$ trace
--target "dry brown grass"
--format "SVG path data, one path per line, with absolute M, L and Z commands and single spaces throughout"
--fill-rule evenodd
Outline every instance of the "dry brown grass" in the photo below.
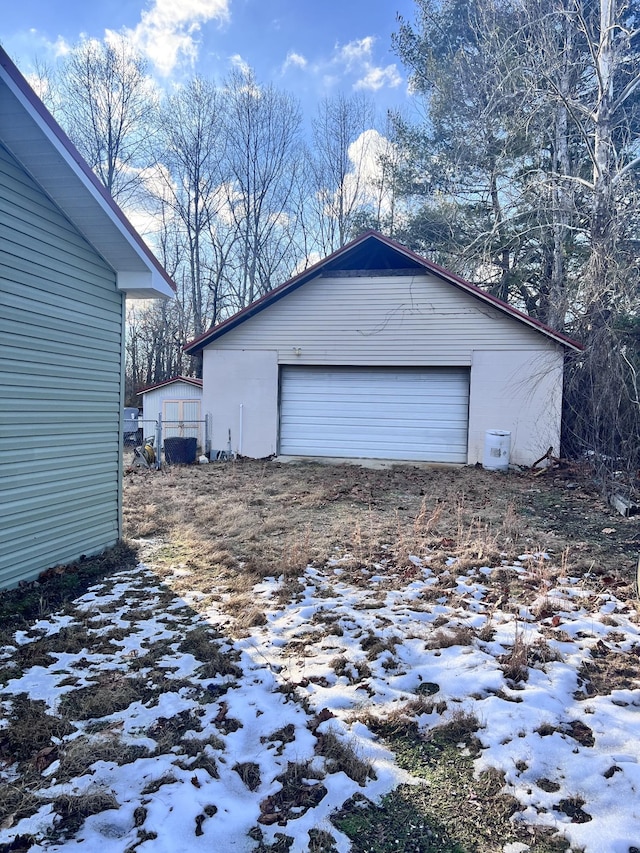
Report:
M 257 822 L 268 825 L 277 822 L 282 823 L 288 818 L 294 816 L 298 817 L 319 803 L 327 795 L 327 790 L 319 780 L 324 776 L 311 766 L 311 762 L 298 763 L 294 762 L 289 762 L 284 773 L 275 780 L 281 784 L 280 790 L 268 797 L 260 803 L 261 815 Z
M 239 657 L 238 652 L 222 651 L 219 642 L 219 634 L 205 626 L 200 626 L 191 630 L 184 638 L 178 647 L 179 651 L 191 654 L 203 663 L 198 672 L 200 678 L 213 678 L 217 675 L 228 675 L 238 677 L 242 676 L 242 671 L 236 663 Z
M 120 766 L 128 764 L 150 753 L 146 748 L 124 742 L 120 737 L 118 732 L 107 731 L 100 735 L 89 737 L 82 736 L 71 741 L 66 742 L 60 752 L 60 764 L 55 776 L 59 782 L 69 781 L 87 773 L 92 765 L 97 761 L 112 762 Z
M 251 791 L 256 791 L 259 787 L 261 783 L 260 766 L 254 762 L 244 762 L 242 763 L 236 763 L 232 768 L 240 777 L 247 788 Z
M 640 668 L 638 664 L 639 656 L 637 646 L 630 654 L 611 647 L 600 640 L 591 651 L 592 658 L 582 663 L 578 673 L 578 680 L 579 688 L 575 695 L 576 699 L 582 700 L 597 695 L 608 695 L 615 690 L 627 688 L 631 685 L 637 686 L 640 682 Z
M 35 761 L 39 752 L 52 746 L 53 742 L 73 732 L 75 728 L 67 720 L 47 713 L 45 703 L 41 700 L 32 700 L 25 694 L 19 694 L 14 697 L 9 715 L 0 731 L 0 759 L 4 756 L 18 762 Z
M 364 786 L 368 778 L 376 779 L 371 763 L 363 760 L 359 755 L 356 748 L 352 745 L 340 739 L 334 732 L 316 732 L 316 753 L 322 756 L 325 760 L 328 773 L 344 772 L 347 776 L 360 785 Z
M 64 794 L 56 798 L 52 807 L 59 817 L 56 826 L 56 831 L 62 835 L 72 835 L 80 828 L 87 817 L 111 809 L 119 809 L 119 804 L 112 792 L 99 790 L 77 795 Z
M 153 566 L 177 595 L 196 590 L 206 594 L 202 607 L 213 597 L 229 612 L 231 632 L 240 637 L 266 618 L 252 595 L 253 585 L 269 575 L 281 579 L 280 598 L 284 602 L 298 599 L 303 589 L 297 580 L 308 564 L 323 566 L 329 558 L 340 558 L 345 581 L 362 586 L 368 585 L 368 573 L 377 573 L 382 562 L 389 577 L 406 583 L 421 574 L 413 558 L 421 558 L 441 579 L 423 591 L 424 603 L 450 593 L 451 577 L 477 566 L 496 567 L 522 553 L 546 551 L 563 556 L 561 569 L 578 573 L 587 552 L 590 556 L 590 569 L 605 547 L 616 554 L 616 562 L 631 578 L 637 557 L 632 549 L 599 534 L 609 522 L 608 511 L 587 488 L 563 492 L 561 483 L 515 474 L 507 476 L 479 469 L 394 465 L 378 469 L 351 465 L 240 460 L 232 462 L 131 473 L 125 477 L 125 534 L 132 540 L 148 540 L 153 550 Z M 498 606 L 519 592 L 517 577 L 497 571 L 485 601 Z M 531 562 L 531 582 L 541 595 L 557 575 L 559 561 L 553 560 L 555 577 L 543 559 Z M 378 607 L 374 597 L 362 606 Z M 574 510 L 580 511 L 580 525 L 575 524 Z M 531 588 L 520 591 L 530 597 Z
M 431 649 L 446 648 L 471 645 L 474 638 L 474 631 L 468 626 L 456 625 L 458 626 L 449 626 L 445 629 L 439 629 L 429 637 L 426 647 Z
M 513 643 L 511 649 L 505 654 L 498 658 L 505 677 L 515 684 L 528 680 L 529 670 L 529 664 L 530 644 L 525 641 L 522 631 L 516 623 Z
M 100 674 L 91 685 L 77 689 L 63 695 L 60 701 L 60 713 L 64 717 L 77 720 L 85 720 L 106 716 L 128 708 L 135 701 L 147 701 L 153 693 L 146 679 L 129 678 L 116 670 L 110 670 Z
M 407 600 L 408 608 L 429 610 L 428 602 L 440 598 L 449 606 L 464 606 L 466 592 L 459 574 L 491 565 L 491 574 L 470 573 L 486 588 L 487 621 L 473 629 L 446 615 L 415 631 L 429 650 L 489 641 L 494 636 L 493 610 L 516 614 L 521 604 L 542 620 L 557 608 L 550 591 L 562 576 L 579 574 L 582 563 L 605 553 L 626 571 L 636 560 L 635 548 L 599 533 L 612 525 L 605 509 L 584 490 L 563 491 L 560 484 L 519 475 L 504 476 L 476 469 L 400 465 L 378 470 L 353 466 L 240 461 L 127 475 L 125 486 L 126 532 L 146 562 L 169 587 L 149 599 L 142 584 L 131 583 L 127 628 L 109 625 L 109 605 L 92 619 L 73 613 L 76 622 L 49 636 L 33 630 L 0 676 L 0 681 L 27 667 L 51 664 L 57 653 L 111 652 L 141 622 L 171 603 L 171 619 L 177 616 L 173 594 L 186 594 L 180 640 L 144 639 L 136 655 L 124 657 L 116 669 L 96 673 L 90 684 L 78 679 L 75 668 L 60 676 L 71 689 L 59 703 L 60 720 L 23 695 L 12 700 L 10 718 L 0 732 L 0 759 L 14 757 L 26 782 L 57 760 L 56 778 L 60 783 L 83 775 L 97 759 L 123 765 L 145 756 L 174 753 L 176 769 L 203 770 L 215 778 L 223 764 L 224 736 L 240 729 L 242 722 L 232 717 L 233 704 L 220 700 L 228 685 L 243 675 L 231 641 L 267 619 L 254 585 L 269 577 L 279 578 L 281 602 L 299 599 L 307 582 L 336 597 L 342 583 L 356 586 L 371 629 L 362 631 L 348 658 L 337 643 L 332 666 L 337 675 L 367 693 L 372 671 L 402 664 L 403 654 L 383 608 L 389 589 L 401 589 L 418 578 L 426 580 L 421 599 Z M 482 723 L 454 701 L 441 701 L 439 685 L 427 682 L 387 714 L 365 702 L 352 717 L 414 755 L 413 773 L 442 771 L 440 789 L 462 777 L 458 769 L 480 749 L 476 734 Z M 345 773 L 362 786 L 373 772 L 348 741 L 318 723 L 309 726 L 316 738 L 316 762 L 290 763 L 278 780 L 282 789 L 263 801 L 261 823 L 270 824 L 303 813 L 327 795 L 318 768 Z M 117 724 L 99 719 L 139 701 L 152 705 L 161 693 L 189 686 L 161 664 L 172 646 L 200 662 L 195 674 L 213 682 L 199 689 L 198 702 L 217 705 L 215 720 L 205 728 L 191 711 L 160 718 L 145 733 L 156 747 L 127 745 Z M 306 659 L 313 657 L 315 644 L 350 630 L 337 614 L 320 607 L 285 649 L 289 661 L 279 679 L 287 701 L 301 701 Z M 612 632 L 580 670 L 579 700 L 624 685 L 636 676 L 637 655 L 611 646 L 616 636 Z M 519 628 L 502 662 L 506 676 L 515 684 L 527 678 L 530 667 L 544 667 L 554 654 L 544 639 L 527 645 Z M 60 799 L 55 805 L 63 833 L 95 811 L 115 806 L 97 792 L 94 800 Z M 38 809 L 28 790 L 0 787 L 0 814 L 14 820 Z M 483 803 L 500 802 L 506 826 L 511 805 L 500 793 L 504 779 L 488 772 L 474 782 Z M 284 726 L 261 740 L 280 755 L 295 738 L 294 726 Z M 251 760 L 232 766 L 251 792 L 266 782 Z M 194 610 L 205 611 L 213 603 L 227 612 L 215 629 L 194 621 Z M 560 731 L 586 746 L 594 738 L 590 730 L 575 721 Z M 554 558 L 531 557 L 521 573 L 505 564 L 520 554 L 549 551 Z M 169 773 L 144 789 L 147 794 L 176 781 Z M 545 637 L 563 639 L 555 624 L 539 626 Z M 309 563 L 319 570 L 317 578 L 298 582 Z M 215 807 L 206 805 L 196 821 L 198 832 Z M 624 597 L 625 579 L 615 578 L 615 593 Z M 310 849 L 331 843 L 318 832 Z M 430 718 L 426 737 L 421 718 L 439 716 L 439 726 Z M 335 574 L 327 560 L 338 560 L 342 574 Z M 634 523 L 615 519 L 621 532 Z M 611 579 L 603 575 L 602 588 L 611 588 Z M 447 795 L 455 810 L 460 796 Z

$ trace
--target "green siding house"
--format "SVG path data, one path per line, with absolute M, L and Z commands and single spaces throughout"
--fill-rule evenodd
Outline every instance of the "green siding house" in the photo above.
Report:
M 11 587 L 38 576 L 45 569 L 99 552 L 115 544 L 121 536 L 121 424 L 122 420 L 125 298 L 169 298 L 174 290 L 171 280 L 4 51 L 0 47 L 0 587 Z

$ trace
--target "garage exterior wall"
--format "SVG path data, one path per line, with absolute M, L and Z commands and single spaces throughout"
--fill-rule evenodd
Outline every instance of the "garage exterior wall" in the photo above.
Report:
M 212 453 L 227 449 L 231 441 L 231 452 L 255 458 L 264 458 L 277 453 L 278 421 L 278 351 L 246 350 L 229 351 L 210 347 L 204 350 L 203 365 L 203 374 L 206 378 L 203 389 L 203 410 L 211 413 L 211 443 Z
M 204 408 L 214 412 L 214 447 L 219 433 L 232 433 L 232 450 L 237 451 L 240 409 L 242 403 L 242 454 L 261 458 L 278 452 L 278 365 L 319 365 L 419 367 L 471 367 L 471 383 L 468 464 L 482 461 L 486 429 L 512 430 L 512 460 L 528 465 L 552 446 L 559 449 L 563 348 L 527 325 L 433 275 L 422 272 L 418 275 L 318 277 L 227 332 L 204 349 Z M 269 373 L 257 382 L 258 365 Z M 550 414 L 541 420 L 540 406 Z
M 123 405 L 122 337 L 124 325 L 124 295 L 116 289 L 116 274 L 86 242 L 68 220 L 19 166 L 16 160 L 0 144 L 0 400 L 0 587 L 11 587 L 51 566 L 72 562 L 83 554 L 94 554 L 116 543 L 120 535 L 121 495 L 120 413 Z
M 511 434 L 511 463 L 519 465 L 529 465 L 540 458 L 551 445 L 557 455 L 560 450 L 564 353 L 559 349 L 536 352 L 511 352 L 507 359 L 502 351 L 474 351 L 471 371 L 469 427 L 469 463 L 482 462 L 486 430 L 509 430 Z
M 218 345 L 225 349 L 278 349 L 280 363 L 418 366 L 471 366 L 473 351 L 477 349 L 508 350 L 534 350 L 547 349 L 554 344 L 540 333 L 449 283 L 427 274 L 412 276 L 361 276 L 338 278 L 329 277 L 312 280 L 260 313 L 225 333 Z

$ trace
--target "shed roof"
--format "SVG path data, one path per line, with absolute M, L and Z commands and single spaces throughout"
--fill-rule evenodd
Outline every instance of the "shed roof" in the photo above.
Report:
M 179 382 L 183 382 L 197 387 L 202 388 L 203 384 L 203 380 L 198 378 L 181 376 L 179 375 L 155 384 L 150 385 L 143 388 L 136 393 L 139 395 Z
M 0 46 L 0 141 L 114 271 L 117 275 L 117 287 L 134 298 L 166 298 L 172 296 L 175 286 L 172 280 L 70 140 L 46 108 L 4 50 Z
M 184 346 L 185 352 L 193 355 L 231 330 L 311 280 L 320 276 L 339 272 L 370 271 L 407 274 L 413 270 L 416 275 L 423 271 L 433 274 L 457 288 L 490 305 L 567 348 L 578 351 L 582 350 L 581 344 L 524 313 L 437 264 L 415 253 L 393 240 L 373 230 L 369 230 L 327 257 L 268 293 L 263 297 Z

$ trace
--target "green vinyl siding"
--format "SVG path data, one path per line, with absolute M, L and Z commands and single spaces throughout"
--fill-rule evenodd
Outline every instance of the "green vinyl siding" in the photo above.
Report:
M 116 288 L 116 273 L 110 268 L 4 148 L 0 144 L 0 518 L 0 587 L 12 587 L 52 566 L 71 562 L 84 554 L 96 553 L 117 542 L 120 534 L 120 417 L 122 402 L 123 295 Z

